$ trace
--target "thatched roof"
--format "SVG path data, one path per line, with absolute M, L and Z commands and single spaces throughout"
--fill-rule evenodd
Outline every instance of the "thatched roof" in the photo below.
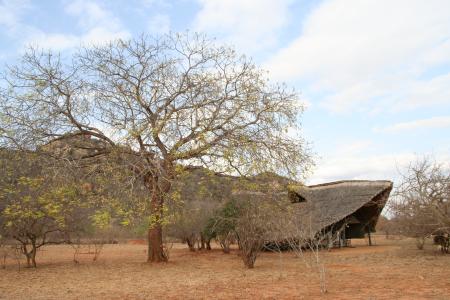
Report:
M 392 181 L 382 181 L 353 180 L 349 181 L 340 181 L 323 184 L 308 186 L 289 186 L 289 196 L 293 202 L 297 202 L 298 209 L 304 214 L 308 214 L 313 218 L 315 227 L 324 228 L 347 218 L 349 222 L 353 222 L 358 221 L 374 228 L 382 209 L 383 209 L 393 185 Z

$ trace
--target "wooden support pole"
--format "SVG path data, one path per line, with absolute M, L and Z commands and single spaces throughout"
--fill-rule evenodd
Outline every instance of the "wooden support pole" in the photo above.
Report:
M 346 231 L 344 227 L 343 234 L 343 247 L 347 247 L 347 242 Z
M 368 232 L 369 246 L 372 246 L 371 234 L 370 229 L 371 228 L 367 227 L 368 228 Z

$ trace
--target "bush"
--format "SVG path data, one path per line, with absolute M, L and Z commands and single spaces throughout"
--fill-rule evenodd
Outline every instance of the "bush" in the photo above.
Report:
M 235 200 L 231 200 L 226 202 L 223 207 L 216 211 L 213 216 L 208 220 L 206 225 L 203 231 L 207 244 L 212 239 L 216 239 L 221 246 L 224 253 L 230 253 L 230 245 L 235 238 L 235 230 L 240 211 L 238 204 Z

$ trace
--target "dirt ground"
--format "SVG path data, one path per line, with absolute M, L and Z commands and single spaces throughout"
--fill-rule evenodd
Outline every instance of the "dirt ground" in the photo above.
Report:
M 353 248 L 337 249 L 321 252 L 326 272 L 327 293 L 321 295 L 318 274 L 314 268 L 306 266 L 305 261 L 310 262 L 311 254 L 306 252 L 304 259 L 298 258 L 292 253 L 264 253 L 258 258 L 254 269 L 245 269 L 236 250 L 229 254 L 223 254 L 220 250 L 189 252 L 185 245 L 175 244 L 170 253 L 170 263 L 151 265 L 144 262 L 146 247 L 135 242 L 127 244 L 109 245 L 105 246 L 98 261 L 93 262 L 89 255 L 84 255 L 76 265 L 72 260 L 74 251 L 68 246 L 48 246 L 39 253 L 37 269 L 18 269 L 14 261 L 9 261 L 5 269 L 0 271 L 0 299 L 207 299 L 310 299 L 314 298 L 335 299 L 450 299 L 450 255 L 442 255 L 431 244 L 424 251 L 416 250 L 412 240 L 387 240 L 380 236 L 375 236 L 376 245 L 369 247 L 365 240 L 352 240 Z

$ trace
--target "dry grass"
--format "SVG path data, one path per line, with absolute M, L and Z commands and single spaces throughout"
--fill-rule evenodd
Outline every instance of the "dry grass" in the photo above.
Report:
M 38 269 L 23 269 L 19 272 L 12 261 L 5 270 L 0 270 L 0 299 L 89 299 L 93 298 L 108 299 L 202 299 L 207 298 L 228 299 L 308 299 L 321 297 L 329 299 L 450 299 L 450 255 L 442 255 L 430 246 L 426 251 L 415 250 L 413 240 L 386 240 L 381 237 L 376 237 L 377 246 L 367 247 L 364 241 L 354 241 L 355 248 L 337 249 L 330 252 L 323 251 L 322 256 L 326 266 L 329 292 L 324 295 L 320 294 L 318 275 L 305 266 L 304 262 L 289 252 L 281 255 L 274 253 L 264 253 L 256 262 L 255 269 L 249 270 L 245 269 L 236 251 L 228 255 L 221 253 L 219 249 L 208 252 L 189 252 L 184 245 L 176 244 L 171 253 L 171 261 L 166 264 L 151 265 L 144 263 L 146 246 L 142 245 L 106 245 L 98 261 L 94 263 L 86 257 L 77 265 L 71 261 L 73 253 L 69 246 L 48 246 L 39 254 L 38 261 L 39 265 Z

